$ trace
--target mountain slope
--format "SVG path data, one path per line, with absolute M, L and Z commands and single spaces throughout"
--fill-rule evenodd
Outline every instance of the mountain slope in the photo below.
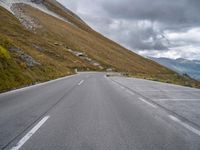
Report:
M 158 79 L 161 81 L 166 81 L 184 85 L 186 83 L 192 86 L 199 86 L 199 83 L 187 77 L 183 77 L 168 69 L 148 59 L 142 57 L 126 49 L 114 42 L 106 38 L 89 27 L 86 23 L 73 13 L 53 0 L 32 0 L 36 3 L 33 3 L 27 0 L 20 0 L 16 1 L 10 0 L 11 4 L 8 5 L 4 3 L 7 7 L 0 7 L 0 49 L 1 47 L 0 56 L 0 90 L 7 90 L 11 88 L 48 80 L 74 73 L 74 69 L 83 70 L 95 70 L 102 71 L 112 67 L 112 70 L 123 72 L 131 76 L 137 76 L 152 79 Z M 1 0 L 0 4 L 3 6 L 1 2 L 7 0 Z
M 160 64 L 165 66 L 173 70 L 178 72 L 179 73 L 183 74 L 187 74 L 193 78 L 199 80 L 200 80 L 200 61 L 196 60 L 189 60 L 180 58 L 178 59 L 159 58 L 150 58 L 153 60 L 159 63 Z

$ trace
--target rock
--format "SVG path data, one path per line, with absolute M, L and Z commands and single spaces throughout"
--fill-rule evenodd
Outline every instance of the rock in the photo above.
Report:
M 34 44 L 32 46 L 36 49 L 41 52 L 44 52 L 45 50 L 45 49 L 41 47 Z
M 55 41 L 54 45 L 59 46 L 60 44 L 56 42 Z
M 40 65 L 40 62 L 39 64 L 36 60 L 35 62 L 35 58 L 34 60 L 31 56 L 27 55 L 29 54 L 21 53 L 20 58 L 24 61 L 25 61 L 28 67 L 32 67 L 36 65 Z
M 75 52 L 75 55 L 79 57 L 84 57 L 86 55 L 84 53 L 80 52 Z
M 96 66 L 100 66 L 100 64 L 96 62 L 94 62 L 93 65 Z
M 106 69 L 107 72 L 112 72 L 114 70 L 111 68 Z
M 11 47 L 7 49 L 11 52 L 16 52 L 20 58 L 20 59 L 24 61 L 28 67 L 32 67 L 36 65 L 40 65 L 40 63 L 39 63 L 33 58 L 24 52 L 19 48 L 15 47 Z
M 16 47 L 11 47 L 7 49 L 11 52 L 17 52 L 21 51 L 21 49 Z
M 71 49 L 67 49 L 67 50 L 75 55 L 81 59 L 86 61 L 92 65 L 96 67 L 97 67 L 102 70 L 103 69 L 105 69 L 99 64 L 101 63 L 96 62 L 98 61 L 93 60 L 87 56 L 88 55 L 82 52 L 76 51 Z

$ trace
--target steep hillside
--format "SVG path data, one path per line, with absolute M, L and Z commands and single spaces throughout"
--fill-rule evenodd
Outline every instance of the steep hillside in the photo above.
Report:
M 128 75 L 163 81 L 171 82 L 184 85 L 199 86 L 199 83 L 187 77 L 183 77 L 168 69 L 148 59 L 142 57 L 128 50 L 99 34 L 89 27 L 86 23 L 73 13 L 53 0 L 31 0 L 37 3 L 33 3 L 27 0 L 18 0 L 14 5 L 12 0 L 10 0 L 11 4 L 7 5 L 5 2 L 4 8 L 0 7 L 0 70 L 0 91 L 31 84 L 37 82 L 44 81 L 71 74 L 73 74 L 75 69 L 82 70 L 93 70 L 104 71 L 109 68 L 113 70 L 125 73 Z M 2 5 L 2 1 L 9 2 L 5 0 L 1 0 L 0 4 Z

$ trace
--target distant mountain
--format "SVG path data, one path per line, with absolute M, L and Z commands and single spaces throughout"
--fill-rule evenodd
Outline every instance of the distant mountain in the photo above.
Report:
M 195 79 L 200 80 L 200 60 L 189 60 L 181 58 L 177 59 L 161 58 L 150 58 L 153 60 L 159 63 L 160 64 L 165 66 L 181 74 L 186 74 Z

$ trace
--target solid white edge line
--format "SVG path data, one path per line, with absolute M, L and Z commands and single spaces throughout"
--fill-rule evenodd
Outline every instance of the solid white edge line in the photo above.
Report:
M 117 83 L 111 80 L 112 83 L 119 86 Z
M 78 84 L 79 85 L 81 85 L 84 81 L 85 80 L 81 80 Z
M 48 120 L 50 116 L 47 116 L 45 117 L 35 126 L 19 141 L 16 146 L 13 147 L 9 150 L 19 150 L 31 137 L 34 133 L 36 133 L 37 130 Z
M 133 95 L 135 95 L 133 92 L 127 89 L 126 91 L 130 94 Z
M 190 98 L 186 99 L 182 98 L 183 99 L 153 99 L 156 101 L 200 101 L 200 97 L 199 99 L 188 99 Z
M 65 79 L 70 78 L 74 76 L 80 75 L 78 74 L 73 74 L 75 75 L 71 75 L 63 77 L 48 81 L 39 83 L 34 85 L 29 85 L 31 86 L 24 87 L 17 89 L 2 93 L 0 93 L 0 97 L 1 96 L 12 94 L 16 94 L 15 93 L 24 91 L 32 88 L 41 86 L 46 84 L 51 83 Z
M 142 98 L 139 98 L 140 100 L 154 108 L 155 108 L 157 107 L 153 104 L 149 102 Z
M 178 123 L 187 129 L 191 131 L 199 136 L 200 136 L 200 131 L 189 125 L 181 121 L 181 120 L 174 116 L 170 115 L 169 114 L 169 118 Z
M 156 108 L 158 107 L 153 104 L 149 102 L 142 98 L 139 98 L 140 100 L 154 108 Z M 126 91 L 133 95 L 134 95 L 136 94 L 131 91 L 127 89 Z M 119 85 L 122 89 L 125 89 L 125 87 Z M 115 83 L 113 80 L 112 82 L 118 85 L 119 84 Z
M 135 93 L 134 93 L 128 89 L 127 89 L 124 87 L 111 80 L 111 82 L 123 89 L 123 90 L 126 89 L 126 93 L 127 92 L 132 95 L 135 95 Z
M 123 89 L 126 89 L 122 86 L 119 86 Z

